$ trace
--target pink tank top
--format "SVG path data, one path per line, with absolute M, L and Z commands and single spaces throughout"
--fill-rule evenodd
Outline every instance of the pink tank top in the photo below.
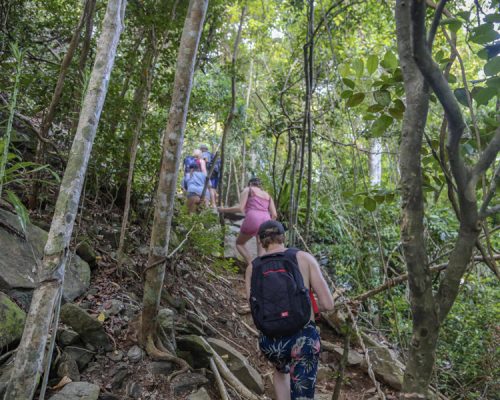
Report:
M 245 210 L 246 212 L 251 211 L 258 211 L 269 212 L 269 209 L 270 199 L 265 199 L 254 194 L 252 190 L 253 189 L 250 189 L 249 194 L 249 198 L 248 198 L 246 203 Z

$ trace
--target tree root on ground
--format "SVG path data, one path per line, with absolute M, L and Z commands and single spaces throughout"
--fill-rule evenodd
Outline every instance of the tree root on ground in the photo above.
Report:
M 172 373 L 168 376 L 167 380 L 170 381 L 176 376 L 180 374 L 184 373 L 190 370 L 189 364 L 184 360 L 170 353 L 163 345 L 164 344 L 158 345 L 156 344 L 153 335 L 148 335 L 146 342 L 146 352 L 152 359 L 157 360 L 166 361 L 170 361 L 178 365 L 181 369 Z

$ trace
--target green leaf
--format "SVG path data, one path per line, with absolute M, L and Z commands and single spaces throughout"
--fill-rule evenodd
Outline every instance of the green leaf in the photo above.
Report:
M 489 87 L 495 88 L 498 90 L 500 90 L 500 77 L 492 77 L 486 80 L 486 85 Z
M 372 212 L 376 210 L 377 205 L 376 201 L 372 198 L 368 197 L 365 197 L 363 203 L 364 208 L 369 211 Z
M 500 23 L 500 13 L 496 13 L 494 14 L 490 14 L 488 15 L 484 18 L 486 22 L 493 23 Z
M 493 23 L 485 23 L 473 29 L 471 33 L 471 41 L 480 44 L 484 44 L 495 41 L 500 35 L 495 29 Z
M 486 48 L 482 48 L 477 54 L 480 59 L 487 60 L 489 59 L 488 49 Z
M 374 91 L 373 96 L 375 101 L 382 106 L 386 107 L 387 106 L 391 103 L 391 98 L 390 93 L 386 90 L 380 90 L 375 92 Z
M 14 192 L 10 191 L 6 191 L 9 203 L 13 206 L 16 212 L 19 222 L 24 233 L 26 234 L 27 230 L 27 225 L 29 222 L 29 214 L 26 208 L 21 201 Z
M 342 99 L 346 99 L 352 96 L 353 95 L 353 91 L 351 90 L 346 90 L 342 92 L 340 96 Z
M 441 25 L 449 27 L 450 30 L 456 33 L 461 27 L 462 26 L 462 22 L 459 20 L 455 18 L 448 18 L 450 19 L 445 19 L 441 21 Z
M 458 88 L 454 90 L 454 94 L 458 102 L 463 105 L 467 107 L 468 107 L 468 104 L 466 92 L 464 88 Z
M 379 137 L 383 135 L 387 129 L 392 123 L 394 119 L 390 116 L 385 114 L 381 116 L 372 124 L 371 131 L 371 136 L 374 137 Z
M 379 112 L 383 110 L 385 108 L 382 105 L 378 104 L 374 104 L 370 106 L 367 109 L 368 112 L 373 113 Z
M 448 82 L 452 84 L 457 82 L 457 79 L 455 75 L 451 73 L 449 73 L 448 78 Z
M 406 108 L 402 100 L 398 99 L 395 99 L 393 103 L 393 108 L 394 108 L 402 112 L 404 112 Z
M 344 84 L 352 89 L 356 88 L 355 87 L 355 85 L 354 81 L 351 80 L 347 78 L 343 78 L 343 82 Z
M 497 93 L 497 89 L 492 87 L 474 87 L 471 92 L 472 97 L 476 101 L 478 105 L 487 105 L 490 100 L 494 97 L 495 97 Z
M 396 69 L 398 65 L 398 61 L 396 57 L 392 51 L 388 50 L 385 54 L 383 59 L 381 63 L 382 67 L 386 68 L 387 69 L 392 70 Z
M 369 113 L 367 113 L 363 115 L 363 120 L 368 121 L 377 119 L 377 115 Z
M 484 71 L 487 76 L 497 75 L 500 71 L 500 56 L 496 56 L 487 62 L 484 67 Z
M 358 77 L 362 76 L 364 68 L 364 64 L 362 60 L 360 59 L 355 59 L 352 64 L 352 66 L 354 70 L 357 77 Z
M 370 75 L 374 73 L 376 70 L 378 66 L 378 58 L 376 55 L 372 54 L 369 56 L 368 57 L 366 67 L 368 72 Z
M 358 105 L 364 100 L 366 94 L 359 92 L 354 94 L 347 100 L 346 105 L 348 107 L 354 107 Z
M 401 120 L 403 117 L 404 113 L 405 112 L 401 110 L 396 108 L 391 107 L 388 111 L 391 116 L 395 119 Z

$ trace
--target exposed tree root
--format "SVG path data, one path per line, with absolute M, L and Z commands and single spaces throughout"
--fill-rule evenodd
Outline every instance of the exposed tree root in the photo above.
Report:
M 172 373 L 168 377 L 168 381 L 169 381 L 178 375 L 186 372 L 190 370 L 189 364 L 184 360 L 179 357 L 172 355 L 162 344 L 163 350 L 159 349 L 155 343 L 153 335 L 148 335 L 146 342 L 146 352 L 152 359 L 156 360 L 169 361 L 173 362 L 178 365 L 181 369 Z
M 206 340 L 202 337 L 204 344 L 211 349 L 212 353 L 213 360 L 220 374 L 229 384 L 236 392 L 244 398 L 250 400 L 259 400 L 259 397 L 248 389 L 244 384 L 240 382 L 238 378 L 231 372 L 224 361 L 211 346 Z

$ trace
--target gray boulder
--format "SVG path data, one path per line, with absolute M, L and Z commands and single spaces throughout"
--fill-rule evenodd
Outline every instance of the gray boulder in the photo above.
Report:
M 207 341 L 212 347 L 222 358 L 226 360 L 226 363 L 231 372 L 250 390 L 258 394 L 264 394 L 264 384 L 261 375 L 249 364 L 247 359 L 237 350 L 232 346 L 221 340 L 213 338 L 208 338 Z
M 61 307 L 60 317 L 62 322 L 70 327 L 79 334 L 81 339 L 84 343 L 92 345 L 98 349 L 102 349 L 106 351 L 110 351 L 114 349 L 106 333 L 102 324 L 97 320 L 92 317 L 84 310 L 75 304 L 67 303 Z
M 24 327 L 26 316 L 25 312 L 18 307 L 6 294 L 0 292 L 0 349 L 5 347 L 21 338 Z
M 57 375 L 60 379 L 66 376 L 70 378 L 74 382 L 80 381 L 80 374 L 77 363 L 76 361 L 68 356 L 63 356 L 61 360 L 58 364 L 57 371 Z
M 25 235 L 16 215 L 1 209 L 0 210 L 0 253 L 0 290 L 7 291 L 15 289 L 34 289 L 37 283 L 36 268 L 36 263 L 41 260 L 48 233 L 40 228 L 32 224 L 28 224 Z M 90 283 L 90 267 L 79 257 L 75 255 L 67 262 L 65 275 L 63 297 L 65 301 L 71 301 L 85 292 Z
M 393 388 L 401 391 L 404 375 L 404 364 L 399 359 L 397 354 L 386 346 L 380 343 L 362 332 L 363 340 L 367 349 L 372 367 L 376 377 Z M 365 359 L 361 365 L 363 369 L 367 371 L 368 369 Z
M 91 383 L 85 382 L 72 382 L 67 384 L 56 394 L 52 396 L 49 400 L 97 400 L 99 396 L 100 388 L 99 386 Z
M 87 349 L 79 347 L 73 346 L 67 346 L 64 350 L 63 354 L 63 358 L 68 358 L 74 360 L 77 364 L 80 371 L 81 371 L 94 359 L 95 353 Z

